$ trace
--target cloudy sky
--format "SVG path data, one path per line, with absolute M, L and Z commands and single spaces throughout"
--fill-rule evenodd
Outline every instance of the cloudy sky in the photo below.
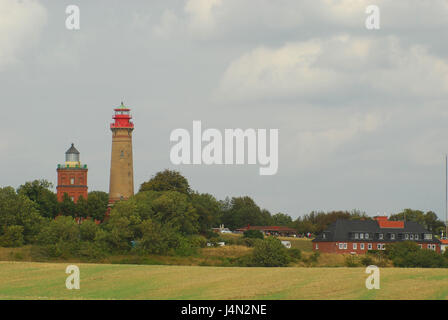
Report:
M 56 183 L 56 165 L 64 162 L 64 153 L 73 141 L 81 153 L 81 160 L 89 165 L 89 190 L 108 190 L 111 143 L 110 123 L 113 109 L 123 101 L 132 108 L 136 128 L 134 132 L 134 169 L 136 188 L 158 171 L 168 168 L 180 170 L 189 180 L 194 190 L 211 193 L 218 198 L 247 195 L 272 213 L 285 212 L 296 218 L 313 210 L 360 209 L 370 214 L 395 212 L 404 208 L 434 210 L 443 218 L 445 207 L 445 177 L 444 156 L 448 151 L 448 0 L 392 0 L 212 0 L 108 1 L 0 0 L 0 95 L 2 118 L 0 129 L 0 185 L 18 186 L 26 181 L 42 177 Z M 279 129 L 279 169 L 275 176 L 259 176 L 258 165 L 171 165 L 169 133 L 178 127 L 192 131 L 192 120 L 201 120 L 203 128 L 272 128 Z M 65 29 L 66 7 L 72 4 L 80 7 L 81 30 L 75 31 Z M 380 30 L 366 30 L 366 7 L 373 4 L 380 8 Z

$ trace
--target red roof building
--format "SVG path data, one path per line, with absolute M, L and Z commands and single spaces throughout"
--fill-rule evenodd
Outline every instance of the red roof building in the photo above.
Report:
M 292 236 L 297 235 L 297 230 L 292 228 L 280 226 L 253 226 L 247 225 L 249 226 L 237 229 L 235 230 L 238 232 L 243 232 L 249 230 L 258 230 L 262 232 L 266 235 L 283 236 Z

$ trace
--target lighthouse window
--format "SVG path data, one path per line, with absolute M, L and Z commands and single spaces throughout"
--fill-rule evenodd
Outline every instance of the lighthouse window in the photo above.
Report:
M 120 157 L 123 158 L 124 158 L 124 151 L 122 150 L 120 154 Z
M 70 184 L 74 184 L 75 183 L 75 179 L 74 178 L 70 178 Z

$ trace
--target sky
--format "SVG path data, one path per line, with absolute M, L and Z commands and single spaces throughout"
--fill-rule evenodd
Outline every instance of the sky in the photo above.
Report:
M 72 141 L 81 153 L 81 161 L 89 166 L 88 179 L 89 191 L 98 190 L 108 191 L 111 144 L 110 124 L 113 111 L 122 101 L 131 108 L 135 126 L 133 134 L 135 188 L 158 172 L 167 168 L 178 170 L 189 180 L 192 189 L 212 194 L 219 199 L 236 196 L 250 196 L 262 207 L 273 213 L 282 212 L 296 218 L 315 210 L 361 210 L 370 215 L 395 213 L 405 208 L 435 211 L 443 220 L 445 213 L 445 155 L 448 151 L 448 1 L 394 0 L 212 0 L 108 1 L 0 0 L 0 97 L 2 116 L 0 131 L 0 185 L 17 187 L 27 181 L 44 178 L 56 184 L 56 168 Z M 179 127 L 191 131 L 194 120 L 200 120 L 203 128 L 229 129 L 240 128 L 279 129 L 278 173 L 268 176 L 259 176 L 259 165 L 173 165 L 170 159 L 170 133 Z M 380 30 L 370 30 L 365 27 L 366 7 L 375 4 L 380 10 Z M 77 5 L 80 10 L 80 30 L 67 30 L 67 5 Z

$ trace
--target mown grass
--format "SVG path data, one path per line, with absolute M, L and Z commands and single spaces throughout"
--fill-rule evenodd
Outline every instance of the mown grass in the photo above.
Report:
M 291 242 L 291 246 L 292 248 L 296 248 L 306 252 L 307 251 L 312 251 L 312 244 L 311 239 L 305 238 L 301 238 L 283 237 L 279 237 L 280 240 L 290 241 Z
M 0 262 L 0 299 L 394 299 L 448 299 L 448 272 L 444 269 L 414 269 L 388 268 L 380 269 L 380 290 L 369 290 L 365 288 L 365 268 L 269 268 L 209 267 L 187 266 L 79 264 L 81 276 L 81 290 L 69 290 L 65 288 L 65 269 L 68 263 Z

